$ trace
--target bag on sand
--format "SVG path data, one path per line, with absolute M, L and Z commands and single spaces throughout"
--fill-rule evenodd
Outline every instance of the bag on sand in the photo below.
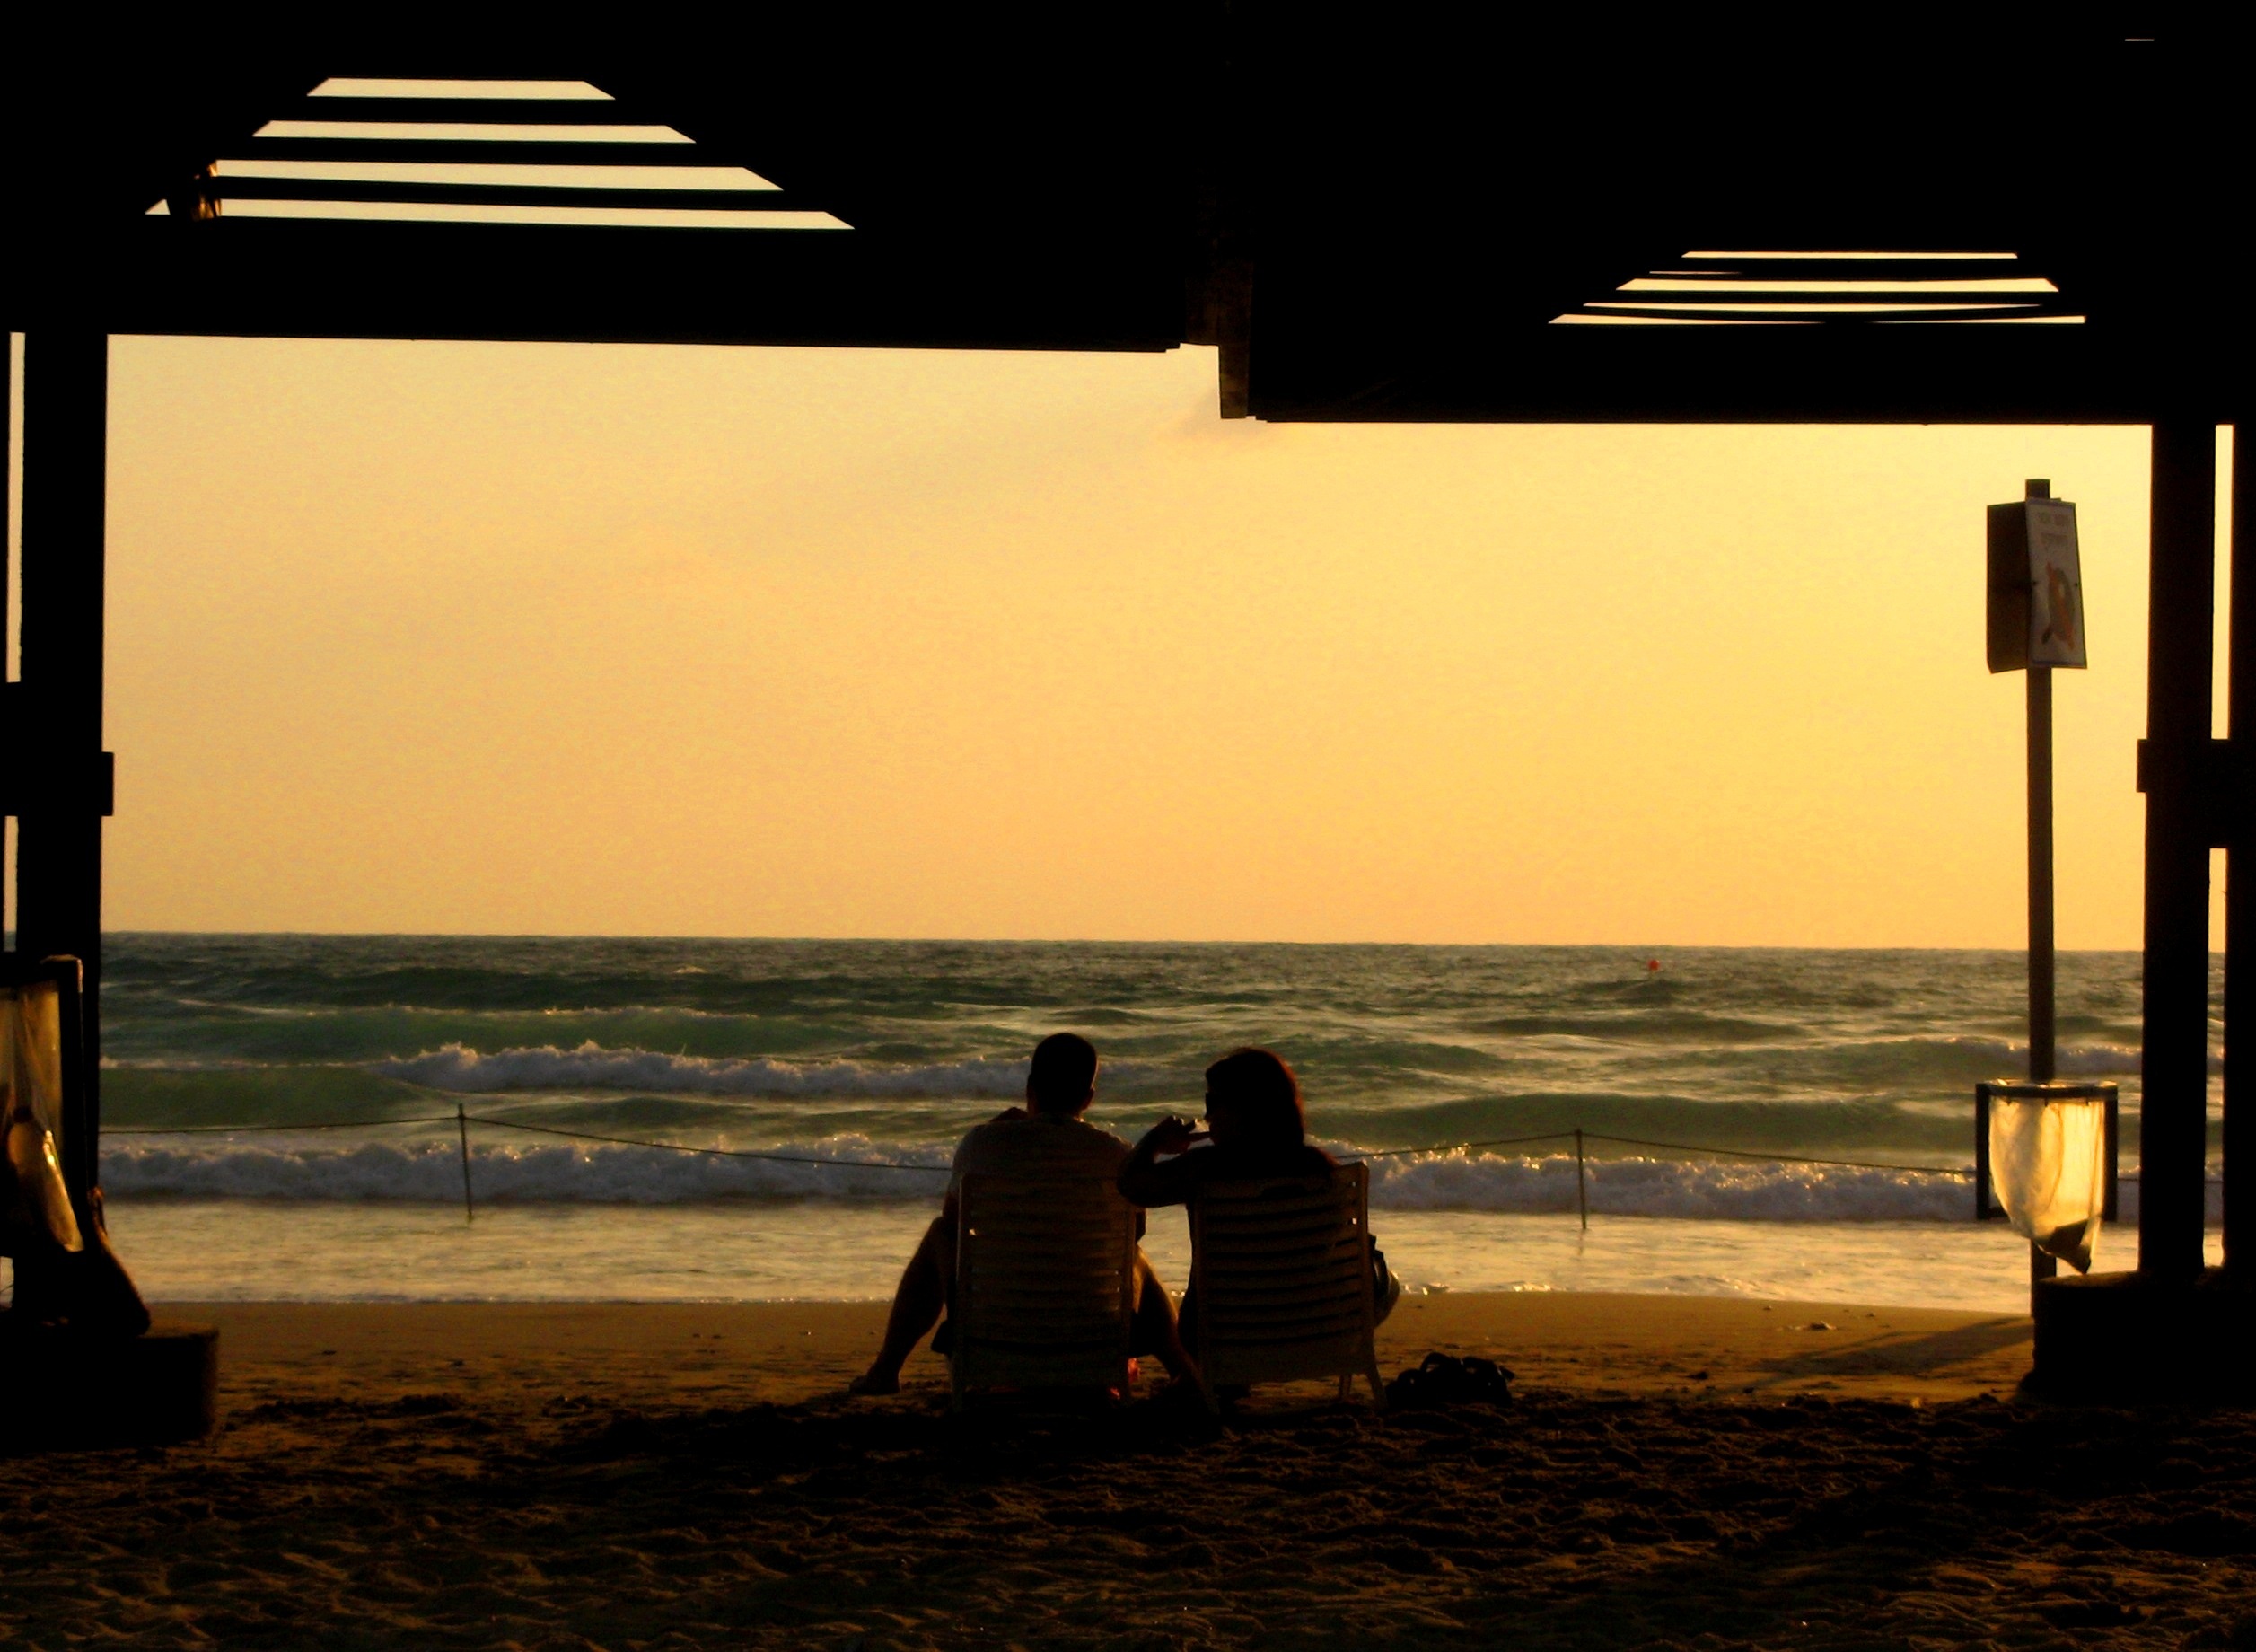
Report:
M 1477 1355 L 1461 1358 L 1429 1351 L 1418 1367 L 1405 1370 L 1387 1384 L 1386 1394 L 1389 1408 L 1438 1410 L 1469 1403 L 1504 1407 L 1512 1403 L 1509 1384 L 1514 1373 Z

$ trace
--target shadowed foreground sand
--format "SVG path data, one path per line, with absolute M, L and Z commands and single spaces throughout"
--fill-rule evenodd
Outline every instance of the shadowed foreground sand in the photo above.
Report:
M 0 1644 L 269 1647 L 1191 1647 L 1768 1645 L 1860 1647 L 2256 1645 L 2256 1414 L 2060 1410 L 2012 1398 L 2027 1358 L 2026 1322 L 1926 1312 L 1666 1297 L 1437 1297 L 1404 1305 L 1382 1352 L 1390 1373 L 1428 1349 L 1497 1353 L 1522 1376 L 1516 1406 L 1375 1416 L 1303 1393 L 1264 1402 L 1216 1435 L 1161 1402 L 1106 1419 L 1007 1408 L 961 1424 L 944 1416 L 939 1364 L 920 1358 L 900 1400 L 846 1402 L 834 1391 L 875 1344 L 877 1307 L 633 1305 L 174 1307 L 223 1325 L 224 1433 L 210 1446 L 0 1463 Z

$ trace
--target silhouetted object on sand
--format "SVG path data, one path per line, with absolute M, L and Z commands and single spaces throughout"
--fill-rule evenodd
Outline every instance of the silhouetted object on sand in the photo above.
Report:
M 1512 1404 L 1511 1384 L 1514 1373 L 1481 1356 L 1460 1357 L 1429 1351 L 1418 1366 L 1404 1370 L 1385 1385 L 1387 1403 L 1401 1410 L 1444 1410 L 1472 1403 L 1501 1408 Z
M 14 1292 L 7 1322 L 65 1327 L 101 1335 L 136 1337 L 149 1329 L 150 1315 L 109 1242 L 98 1188 L 69 1185 L 57 1143 L 92 1127 L 75 1095 L 84 1066 L 77 1028 L 80 1004 L 76 960 L 49 957 L 22 978 L 0 984 L 0 1122 L 4 1122 L 6 1173 L 0 1176 L 0 1252 L 14 1261 Z
M 57 1148 L 92 1127 L 78 1090 L 85 1066 L 78 1030 L 78 967 L 72 958 L 49 958 L 0 984 L 0 1120 L 4 1122 L 4 1167 L 0 1167 L 0 1252 L 13 1262 L 13 1302 L 0 1315 L 0 1381 L 37 1402 L 13 1408 L 0 1428 L 0 1447 L 177 1439 L 208 1433 L 213 1422 L 215 1366 L 214 1332 L 172 1329 L 153 1335 L 150 1314 L 109 1241 L 100 1188 L 73 1183 L 66 1165 L 83 1161 Z

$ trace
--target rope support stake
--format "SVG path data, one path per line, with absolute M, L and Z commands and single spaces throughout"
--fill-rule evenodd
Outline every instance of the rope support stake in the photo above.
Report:
M 1574 1131 L 1577 1177 L 1578 1207 L 1582 1231 L 1586 1233 L 1589 1227 L 1584 1131 L 1578 1128 Z
M 466 1223 L 475 1222 L 470 1155 L 467 1133 L 467 1115 L 463 1105 L 458 1102 L 456 1116 L 464 1197 Z

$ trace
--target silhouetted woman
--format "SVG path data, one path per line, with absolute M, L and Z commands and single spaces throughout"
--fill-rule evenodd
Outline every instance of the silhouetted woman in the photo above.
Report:
M 1164 1118 L 1137 1142 L 1117 1174 L 1117 1187 L 1124 1198 L 1142 1207 L 1195 1205 L 1203 1188 L 1212 1182 L 1329 1175 L 1339 1164 L 1329 1154 L 1307 1142 L 1304 1104 L 1296 1077 L 1284 1059 L 1267 1049 L 1243 1048 L 1228 1054 L 1206 1069 L 1207 1131 L 1199 1133 L 1194 1121 L 1178 1117 Z M 1372 1256 L 1375 1318 L 1383 1322 L 1399 1299 L 1400 1286 L 1374 1243 Z M 1187 1331 L 1195 1322 L 1188 1296 L 1180 1319 Z

